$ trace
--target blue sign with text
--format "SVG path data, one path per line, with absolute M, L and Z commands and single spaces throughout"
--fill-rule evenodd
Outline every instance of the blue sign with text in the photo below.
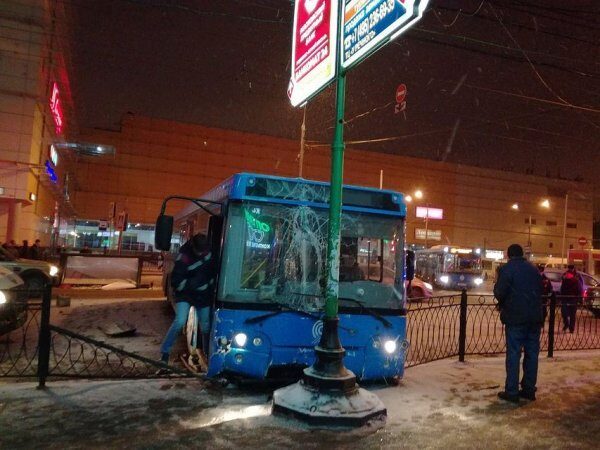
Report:
M 345 0 L 341 23 L 342 48 L 340 54 L 340 63 L 342 68 L 346 69 L 360 61 L 408 28 L 421 17 L 429 0 Z

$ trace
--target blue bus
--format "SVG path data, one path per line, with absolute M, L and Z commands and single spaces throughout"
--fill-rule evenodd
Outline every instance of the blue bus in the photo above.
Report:
M 423 280 L 431 283 L 443 289 L 453 289 L 458 290 L 476 288 L 484 283 L 484 274 L 480 249 L 465 248 L 454 246 L 449 246 L 437 245 L 428 249 L 418 250 L 415 252 L 416 264 L 415 276 Z
M 171 243 L 171 232 L 173 225 L 184 241 L 199 232 L 206 233 L 212 244 L 212 252 L 219 257 L 218 281 L 212 308 L 207 377 L 258 379 L 300 377 L 302 369 L 312 364 L 315 358 L 314 347 L 319 341 L 322 330 L 326 268 L 329 184 L 297 178 L 287 178 L 247 173 L 241 173 L 233 176 L 199 198 L 171 197 L 164 200 L 162 212 L 157 221 L 156 247 L 166 251 Z M 395 379 L 402 376 L 407 345 L 404 278 L 405 264 L 404 244 L 406 207 L 402 194 L 392 191 L 344 185 L 342 211 L 339 292 L 339 335 L 346 352 L 344 363 L 361 380 Z M 187 344 L 192 351 L 198 348 L 198 326 L 196 313 L 192 307 L 186 329 Z M 166 202 L 173 198 L 191 200 L 191 204 L 174 217 L 164 215 Z

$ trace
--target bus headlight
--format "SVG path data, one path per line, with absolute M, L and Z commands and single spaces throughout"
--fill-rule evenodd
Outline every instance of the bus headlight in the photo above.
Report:
M 475 278 L 474 280 L 474 284 L 478 286 L 482 284 L 483 283 L 483 279 L 481 278 Z
M 5 304 L 7 301 L 6 295 L 1 291 L 0 292 L 0 305 Z
M 234 336 L 234 341 L 238 347 L 244 347 L 247 341 L 247 335 L 244 333 L 239 333 Z
M 53 277 L 57 275 L 59 271 L 58 267 L 51 265 L 49 271 L 50 276 Z
M 391 354 L 395 352 L 397 348 L 397 344 L 395 340 L 387 340 L 386 342 L 385 340 L 384 347 L 385 351 L 389 354 Z
M 440 280 L 443 284 L 447 284 L 449 281 L 449 276 L 445 275 L 440 276 Z

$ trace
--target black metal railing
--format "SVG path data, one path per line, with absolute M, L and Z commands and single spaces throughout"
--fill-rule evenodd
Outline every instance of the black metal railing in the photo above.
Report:
M 438 297 L 433 297 L 424 302 L 410 304 L 407 313 L 407 339 L 410 343 L 405 365 L 409 367 L 436 360 L 458 356 L 460 361 L 464 361 L 466 355 L 490 355 L 504 353 L 506 349 L 504 327 L 501 322 L 496 299 L 491 295 L 467 294 L 464 290 L 461 295 Z M 555 350 L 571 350 L 600 349 L 600 300 L 579 297 L 559 296 L 552 295 L 545 300 L 544 323 L 541 336 L 541 349 L 551 358 Z M 575 318 L 571 331 L 564 320 L 566 316 Z
M 11 300 L 18 299 L 10 309 L 4 304 L 0 309 L 0 377 L 38 377 L 41 387 L 49 377 L 112 378 L 144 378 L 170 376 L 197 376 L 181 367 L 168 366 L 152 359 L 52 324 L 51 315 L 52 290 L 48 284 L 40 299 L 40 292 L 20 292 Z M 505 353 L 505 336 L 495 298 L 491 295 L 470 294 L 463 292 L 457 295 L 435 297 L 419 302 L 410 302 L 407 312 L 407 339 L 409 343 L 405 367 L 410 367 L 445 358 L 456 357 L 463 362 L 468 355 L 489 355 Z M 586 298 L 552 296 L 547 299 L 547 311 L 541 337 L 541 348 L 550 358 L 556 350 L 600 349 L 600 305 Z M 576 320 L 568 323 L 562 319 L 568 317 Z

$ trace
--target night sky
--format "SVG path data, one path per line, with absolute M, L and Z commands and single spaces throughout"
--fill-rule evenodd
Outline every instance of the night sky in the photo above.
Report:
M 595 181 L 600 170 L 600 2 L 596 0 L 492 0 L 432 0 L 422 22 L 347 73 L 345 141 L 357 148 L 557 177 Z M 79 126 L 117 129 L 122 115 L 129 111 L 137 114 L 289 138 L 299 139 L 302 109 L 292 108 L 286 94 L 289 77 L 293 3 L 285 0 L 223 0 L 203 1 L 149 0 L 62 0 L 72 10 L 72 60 L 71 79 Z M 331 142 L 335 91 L 332 86 L 307 105 L 307 138 L 313 146 L 309 151 L 328 151 L 323 145 Z M 396 88 L 401 82 L 407 85 L 406 113 L 394 113 Z

